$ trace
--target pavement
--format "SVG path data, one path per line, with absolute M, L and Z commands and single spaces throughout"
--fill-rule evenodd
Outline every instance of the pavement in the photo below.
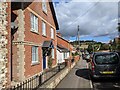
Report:
M 76 65 L 69 73 L 58 85 L 56 88 L 92 88 L 92 83 L 89 77 L 89 72 L 87 68 L 87 64 L 85 60 L 82 60 L 78 61 L 78 63 Z

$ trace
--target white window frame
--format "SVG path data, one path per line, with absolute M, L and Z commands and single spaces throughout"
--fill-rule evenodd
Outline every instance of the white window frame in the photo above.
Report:
M 55 57 L 55 55 L 54 50 L 53 48 L 51 53 L 53 60 Z
M 47 4 L 46 0 L 42 0 L 42 9 L 46 14 L 47 12 Z
M 38 46 L 32 46 L 32 64 L 38 63 L 39 61 L 38 48 Z
M 46 24 L 43 20 L 42 23 L 42 35 L 46 36 Z
M 38 17 L 32 13 L 30 14 L 31 18 L 30 16 L 31 20 L 31 31 L 34 32 L 38 33 Z
M 51 28 L 51 38 L 54 39 L 54 30 L 55 29 Z

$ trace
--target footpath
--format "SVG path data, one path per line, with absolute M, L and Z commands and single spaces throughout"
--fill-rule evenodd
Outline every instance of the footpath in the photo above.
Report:
M 89 71 L 87 67 L 87 62 L 85 60 L 82 60 L 78 61 L 74 68 L 70 71 L 68 75 L 60 82 L 56 88 L 77 88 L 78 89 L 79 88 L 84 90 L 85 88 L 89 90 L 89 89 L 93 88 L 92 85 L 92 83 L 89 76 Z
M 44 88 L 54 88 L 59 84 L 61 80 L 63 80 L 67 74 L 72 70 L 70 69 L 74 69 L 72 68 L 77 64 L 79 60 L 77 61 L 76 61 L 66 67 L 61 71 L 58 73 L 53 77 L 42 85 L 37 89 Z

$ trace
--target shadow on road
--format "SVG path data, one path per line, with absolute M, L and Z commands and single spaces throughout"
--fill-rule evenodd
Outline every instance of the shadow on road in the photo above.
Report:
M 76 75 L 85 79 L 90 80 L 89 75 L 89 69 L 83 68 L 84 69 L 79 69 L 75 72 L 75 76 Z
M 99 78 L 97 79 L 92 79 L 93 82 L 102 82 L 100 83 L 105 82 L 107 82 L 105 83 L 110 82 L 120 82 L 120 78 Z
M 105 88 L 103 89 L 107 88 L 111 88 L 111 90 L 118 88 L 117 89 L 119 88 L 120 90 L 120 79 L 118 78 L 98 78 L 100 79 L 96 79 L 92 80 L 94 89 L 104 90 L 102 89 Z

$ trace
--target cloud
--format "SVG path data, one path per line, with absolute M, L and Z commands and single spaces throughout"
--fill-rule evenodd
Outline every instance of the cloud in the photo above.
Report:
M 106 35 L 109 37 L 115 37 L 117 34 L 118 33 L 116 28 L 117 26 L 118 20 L 118 3 L 116 2 L 74 2 L 74 0 L 68 1 L 70 2 L 65 2 L 66 0 L 62 1 L 64 2 L 59 2 L 55 7 L 59 25 L 60 26 L 60 30 L 59 30 L 64 37 L 75 37 L 77 34 L 77 27 L 79 24 L 80 28 L 80 36 L 83 37 L 87 35 L 91 35 L 95 37 L 98 37 Z M 85 0 L 88 1 L 90 0 Z

